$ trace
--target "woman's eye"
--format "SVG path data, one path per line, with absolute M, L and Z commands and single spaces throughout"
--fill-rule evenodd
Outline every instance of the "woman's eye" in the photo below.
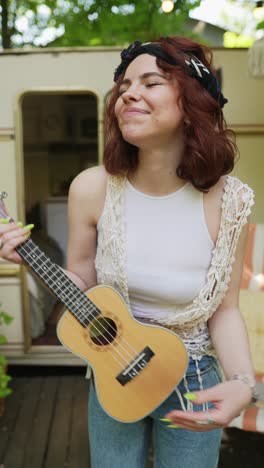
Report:
M 163 84 L 158 82 L 154 82 L 152 83 L 148 83 L 147 82 L 146 87 L 151 87 L 160 85 Z
M 149 88 L 156 86 L 161 85 L 163 84 L 159 82 L 152 82 L 150 83 L 145 83 L 145 85 L 148 89 Z M 120 89 L 119 92 L 119 96 L 120 96 L 128 90 L 126 89 Z

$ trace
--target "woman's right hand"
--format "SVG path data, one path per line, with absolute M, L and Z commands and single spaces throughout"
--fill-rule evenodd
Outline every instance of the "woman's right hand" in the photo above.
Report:
M 25 226 L 20 223 L 12 222 L 10 223 L 8 219 L 4 218 L 0 218 L 0 258 L 16 263 L 22 263 L 23 261 L 19 254 L 16 252 L 15 248 L 27 240 L 30 235 L 31 229 L 35 226 L 32 224 Z

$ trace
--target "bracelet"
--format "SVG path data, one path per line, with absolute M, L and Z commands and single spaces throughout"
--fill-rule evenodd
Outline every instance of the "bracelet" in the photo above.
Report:
M 254 377 L 252 375 L 248 374 L 234 374 L 231 379 L 232 380 L 237 380 L 242 382 L 246 384 L 250 388 L 252 396 L 251 399 L 251 403 L 256 403 L 259 397 L 256 390 L 256 381 Z

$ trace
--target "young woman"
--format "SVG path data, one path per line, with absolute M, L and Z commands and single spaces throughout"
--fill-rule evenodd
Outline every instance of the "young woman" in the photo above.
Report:
M 217 464 L 222 429 L 250 403 L 254 388 L 254 377 L 245 327 L 239 311 L 238 298 L 248 226 L 248 217 L 253 201 L 252 190 L 236 178 L 226 175 L 233 169 L 236 149 L 231 132 L 226 129 L 222 108 L 227 101 L 220 91 L 211 66 L 211 54 L 205 47 L 181 37 L 169 37 L 145 44 L 136 42 L 122 52 L 120 65 L 115 72 L 115 84 L 109 103 L 106 118 L 106 141 L 104 165 L 83 172 L 73 181 L 69 195 L 69 242 L 67 274 L 83 291 L 96 284 L 110 284 L 120 292 L 134 315 L 139 320 L 162 325 L 175 331 L 184 342 L 189 353 L 189 365 L 183 380 L 165 402 L 145 419 L 127 425 L 112 419 L 100 406 L 93 385 L 89 387 L 89 428 L 92 468 L 141 468 L 145 466 L 150 439 L 153 434 L 155 468 L 215 468 Z M 13 261 L 22 261 L 13 249 L 27 238 L 28 231 L 13 224 L 0 226 L 1 257 Z M 216 355 L 226 378 L 222 383 Z

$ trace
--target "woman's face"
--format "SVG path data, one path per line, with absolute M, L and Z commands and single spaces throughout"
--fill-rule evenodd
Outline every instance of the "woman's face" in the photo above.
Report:
M 127 68 L 123 81 L 120 87 L 120 94 L 115 106 L 115 113 L 123 138 L 129 143 L 139 147 L 149 144 L 152 145 L 176 142 L 179 135 L 182 135 L 183 121 L 183 113 L 178 102 L 179 94 L 178 83 L 174 78 L 170 78 L 163 70 L 159 69 L 156 63 L 156 57 L 146 54 L 142 54 L 133 60 Z

